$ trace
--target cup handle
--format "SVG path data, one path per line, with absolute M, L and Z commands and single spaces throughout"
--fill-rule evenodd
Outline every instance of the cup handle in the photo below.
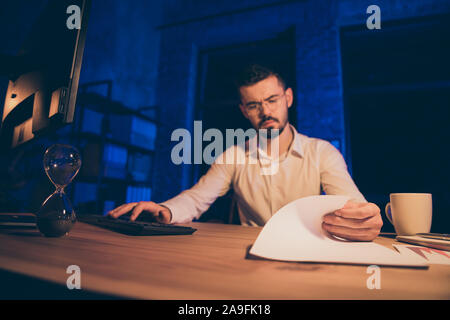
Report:
M 394 224 L 392 218 L 391 208 L 391 204 L 389 201 L 385 207 L 385 214 L 388 219 L 391 223 L 392 225 Z

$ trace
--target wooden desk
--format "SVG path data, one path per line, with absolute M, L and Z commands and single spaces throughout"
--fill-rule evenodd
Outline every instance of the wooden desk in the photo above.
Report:
M 205 223 L 195 223 L 189 224 L 198 229 L 193 235 L 175 236 L 133 237 L 120 234 L 97 227 L 78 222 L 68 236 L 60 238 L 46 238 L 40 235 L 37 230 L 11 229 L 0 231 L 0 268 L 17 273 L 64 285 L 69 276 L 66 272 L 68 265 L 78 265 L 81 270 L 81 289 L 121 297 L 151 299 L 450 299 L 450 266 L 431 265 L 429 269 L 420 269 L 389 267 L 381 267 L 381 289 L 368 290 L 366 283 L 369 276 L 366 266 L 283 262 L 246 258 L 248 249 L 256 238 L 261 228 Z M 389 246 L 394 240 L 382 237 L 375 239 L 377 243 Z

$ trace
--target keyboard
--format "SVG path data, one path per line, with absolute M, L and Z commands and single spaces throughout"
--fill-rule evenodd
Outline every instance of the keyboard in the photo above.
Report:
M 95 225 L 106 229 L 128 235 L 137 236 L 171 235 L 189 235 L 195 232 L 197 229 L 189 227 L 170 224 L 165 224 L 156 222 L 138 221 L 131 221 L 127 219 L 115 219 L 107 216 L 93 215 L 78 215 L 77 219 L 82 222 Z

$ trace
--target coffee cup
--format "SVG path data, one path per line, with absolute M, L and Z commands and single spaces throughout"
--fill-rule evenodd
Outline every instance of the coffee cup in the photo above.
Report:
M 403 236 L 414 235 L 417 233 L 429 233 L 431 228 L 432 216 L 432 195 L 428 193 L 392 193 L 390 196 L 390 201 L 385 208 L 385 213 L 390 222 L 393 224 L 397 235 Z

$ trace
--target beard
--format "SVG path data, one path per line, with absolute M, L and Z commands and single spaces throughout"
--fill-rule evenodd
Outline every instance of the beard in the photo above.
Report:
M 265 128 L 262 128 L 262 126 L 265 121 L 272 120 L 272 121 L 280 123 L 281 122 L 277 119 L 272 117 L 264 117 L 260 122 L 258 128 L 259 126 L 259 130 L 266 130 L 267 134 L 267 139 L 272 139 L 276 138 L 282 133 L 285 128 L 287 124 L 287 118 L 286 121 L 278 128 L 269 127 Z

